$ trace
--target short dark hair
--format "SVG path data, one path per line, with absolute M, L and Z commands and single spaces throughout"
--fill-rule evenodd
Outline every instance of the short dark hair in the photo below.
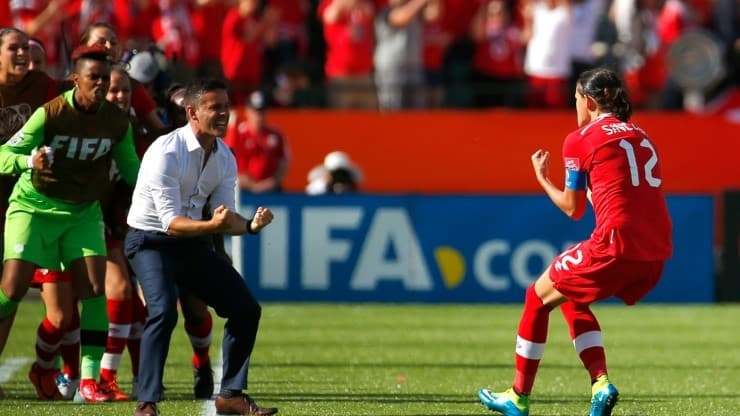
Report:
M 222 81 L 217 79 L 196 79 L 186 84 L 183 101 L 183 105 L 188 106 L 197 107 L 201 102 L 202 98 L 205 93 L 220 90 L 227 90 L 226 84 Z
M 72 52 L 71 59 L 76 72 L 78 68 L 78 63 L 82 61 L 91 60 L 110 63 L 110 57 L 106 48 L 100 45 L 91 45 L 93 46 L 80 45 Z

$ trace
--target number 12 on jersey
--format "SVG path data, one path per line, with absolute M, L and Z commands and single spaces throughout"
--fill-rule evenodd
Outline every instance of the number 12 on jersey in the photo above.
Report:
M 656 152 L 653 146 L 647 138 L 643 138 L 639 146 L 649 149 L 652 154 L 643 167 L 645 181 L 652 187 L 660 187 L 662 180 L 653 176 L 653 168 L 657 165 L 658 159 Z M 623 139 L 619 141 L 619 146 L 625 150 L 629 165 L 632 185 L 636 187 L 640 185 L 640 174 L 635 153 L 634 146 L 628 141 Z

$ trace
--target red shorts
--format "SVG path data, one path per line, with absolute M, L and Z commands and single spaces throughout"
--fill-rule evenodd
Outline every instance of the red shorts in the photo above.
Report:
M 554 284 L 555 288 L 567 298 L 575 303 L 582 304 L 588 304 L 614 296 L 619 298 L 628 305 L 633 305 L 645 296 L 659 281 L 665 264 L 665 260 L 638 261 L 611 257 L 593 257 L 590 248 L 590 241 L 586 240 L 570 247 L 554 259 L 550 266 L 549 275 Z
M 68 272 L 53 270 L 37 268 L 34 273 L 31 283 L 31 287 L 40 287 L 44 283 L 51 283 L 68 282 L 72 281 L 72 276 L 70 272 Z

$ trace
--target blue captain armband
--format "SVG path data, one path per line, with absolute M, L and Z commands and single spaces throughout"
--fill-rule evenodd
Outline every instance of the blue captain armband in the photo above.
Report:
M 566 169 L 566 173 L 565 188 L 573 190 L 585 190 L 587 182 L 587 174 L 586 172 L 568 169 Z

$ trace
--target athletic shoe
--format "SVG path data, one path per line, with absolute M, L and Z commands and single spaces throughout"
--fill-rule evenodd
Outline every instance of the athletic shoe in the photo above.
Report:
M 609 416 L 612 414 L 612 410 L 617 403 L 619 394 L 615 386 L 607 381 L 603 387 L 599 386 L 594 386 L 597 388 L 602 387 L 593 393 L 592 398 L 590 412 L 589 416 Z
M 193 391 L 196 399 L 209 399 L 212 397 L 214 390 L 214 374 L 209 360 L 199 368 L 194 367 L 193 371 L 194 377 Z
M 113 401 L 113 395 L 105 389 L 94 380 L 90 379 L 82 380 L 80 387 L 75 395 L 74 400 L 77 403 L 92 403 L 109 402 Z
M 49 369 L 45 369 L 39 366 L 38 363 L 34 363 L 29 371 L 28 378 L 34 386 L 39 400 L 61 400 L 62 396 L 57 388 L 56 380 L 59 370 L 55 368 Z
M 118 380 L 114 379 L 110 381 L 101 382 L 100 386 L 102 390 L 107 391 L 112 395 L 112 401 L 130 401 L 133 399 L 129 395 L 121 391 L 116 381 Z
M 64 400 L 71 400 L 74 396 L 76 391 L 79 387 L 80 383 L 80 379 L 79 378 L 72 380 L 68 375 L 63 373 L 59 373 L 56 378 L 56 384 L 57 388 L 61 395 Z
M 520 396 L 511 388 L 501 393 L 493 393 L 487 389 L 483 389 L 479 390 L 478 395 L 479 399 L 484 406 L 490 410 L 499 412 L 506 416 L 529 416 L 529 396 Z

